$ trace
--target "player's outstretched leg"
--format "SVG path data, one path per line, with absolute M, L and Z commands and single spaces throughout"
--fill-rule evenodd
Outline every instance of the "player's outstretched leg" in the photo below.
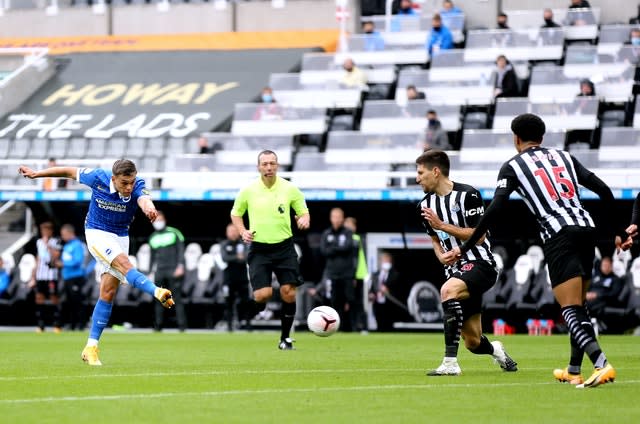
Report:
M 570 305 L 562 308 L 561 313 L 569 329 L 571 336 L 578 342 L 578 346 L 588 355 L 595 368 L 593 374 L 582 384 L 575 385 L 578 388 L 589 388 L 614 381 L 616 377 L 616 371 L 608 362 L 604 353 L 597 342 L 594 330 L 583 305 Z
M 458 375 L 462 373 L 457 361 L 457 355 L 463 324 L 463 314 L 462 307 L 459 301 L 455 299 L 450 299 L 442 302 L 444 314 L 444 328 L 445 350 L 445 356 L 441 364 L 438 368 L 427 372 L 427 376 L 435 376 Z
M 133 287 L 141 290 L 153 296 L 166 308 L 170 308 L 174 306 L 174 302 L 171 291 L 167 289 L 158 287 L 143 274 L 135 268 L 131 268 L 125 275 L 127 282 Z

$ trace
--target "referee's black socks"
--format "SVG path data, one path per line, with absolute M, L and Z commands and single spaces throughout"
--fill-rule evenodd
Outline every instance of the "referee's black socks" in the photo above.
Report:
M 283 340 L 290 337 L 291 328 L 293 324 L 296 311 L 296 302 L 288 303 L 283 301 L 282 304 L 281 314 L 282 312 L 281 321 L 281 340 Z

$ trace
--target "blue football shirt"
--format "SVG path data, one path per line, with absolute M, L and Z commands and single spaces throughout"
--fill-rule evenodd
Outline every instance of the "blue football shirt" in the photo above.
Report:
M 130 225 L 138 208 L 138 199 L 143 196 L 148 196 L 150 192 L 146 190 L 144 180 L 136 177 L 132 194 L 128 197 L 123 197 L 116 191 L 111 179 L 113 173 L 109 170 L 101 169 L 80 168 L 78 172 L 78 181 L 91 188 L 92 192 L 89 208 L 85 221 L 85 229 L 96 229 L 112 233 L 121 236 L 127 236 Z

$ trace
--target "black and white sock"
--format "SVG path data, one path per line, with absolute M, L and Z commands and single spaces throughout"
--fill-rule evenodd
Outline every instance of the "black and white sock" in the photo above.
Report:
M 455 358 L 457 356 L 463 323 L 463 314 L 462 307 L 459 301 L 455 299 L 451 299 L 441 303 L 442 304 L 444 315 L 444 328 L 445 350 L 445 358 Z
M 561 313 L 569 329 L 570 335 L 575 341 L 578 348 L 585 351 L 596 368 L 601 368 L 607 365 L 607 360 L 596 339 L 595 332 L 584 306 L 575 305 L 572 305 L 561 308 Z

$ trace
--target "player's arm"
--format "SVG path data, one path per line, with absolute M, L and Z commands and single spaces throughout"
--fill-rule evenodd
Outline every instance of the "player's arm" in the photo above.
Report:
M 294 191 L 291 204 L 293 209 L 295 213 L 295 218 L 298 229 L 303 230 L 307 230 L 310 226 L 310 214 L 303 193 L 297 188 L 295 188 Z
M 496 220 L 500 210 L 505 206 L 508 201 L 510 194 L 516 189 L 518 182 L 517 177 L 509 165 L 506 162 L 501 169 L 498 176 L 497 187 L 495 191 L 493 199 L 476 225 L 472 235 L 465 241 L 462 246 L 455 248 L 446 254 L 452 256 L 459 256 L 471 249 L 475 245 L 484 237 L 487 230 Z
M 445 253 L 443 250 L 438 237 L 436 236 L 431 236 L 434 252 L 437 258 L 442 264 L 446 264 L 446 263 L 443 258 Z
M 52 167 L 39 170 L 34 170 L 26 166 L 19 166 L 19 172 L 23 177 L 31 179 L 52 177 L 50 178 L 67 178 L 76 180 L 78 173 L 78 167 Z
M 609 186 L 592 172 L 583 166 L 579 161 L 572 157 L 572 159 L 576 172 L 578 183 L 597 194 L 604 203 L 608 205 L 613 205 L 615 202 L 615 198 Z M 627 239 L 628 235 L 624 229 L 618 227 L 610 220 L 605 220 L 604 225 L 606 229 L 609 233 L 614 235 L 614 238 L 620 237 L 622 239 Z
M 138 205 L 142 211 L 148 218 L 152 223 L 157 217 L 157 211 L 155 206 L 150 196 L 149 195 L 145 195 L 139 197 L 137 201 Z

